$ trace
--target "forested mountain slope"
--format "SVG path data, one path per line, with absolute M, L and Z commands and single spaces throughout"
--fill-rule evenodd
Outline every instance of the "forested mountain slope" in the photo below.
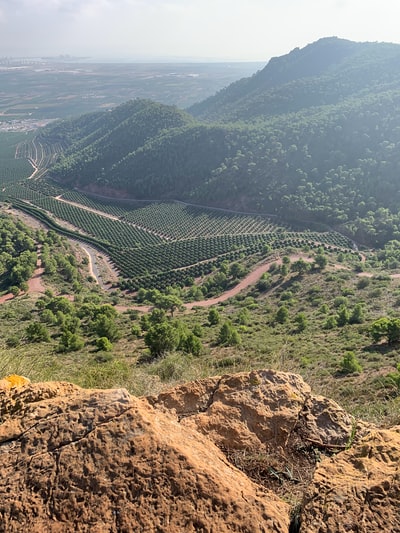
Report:
M 265 68 L 251 78 L 236 83 L 190 110 L 198 119 L 176 108 L 141 100 L 127 103 L 110 112 L 84 116 L 79 119 L 50 126 L 41 134 L 43 141 L 61 140 L 68 148 L 51 173 L 58 180 L 83 188 L 106 188 L 138 198 L 156 199 L 175 198 L 198 203 L 243 210 L 275 213 L 290 219 L 321 222 L 343 227 L 356 239 L 368 244 L 381 245 L 393 238 L 400 239 L 400 45 L 354 42 L 328 37 L 285 56 L 271 60 Z
M 235 120 L 247 120 L 298 111 L 305 108 L 340 103 L 343 99 L 361 92 L 360 97 L 368 90 L 374 92 L 392 88 L 393 81 L 400 81 L 400 45 L 384 43 L 358 43 L 333 37 L 324 38 L 301 49 L 297 48 L 282 57 L 272 58 L 264 68 L 251 77 L 237 81 L 206 100 L 192 106 L 189 110 L 193 115 L 201 119 L 230 121 Z

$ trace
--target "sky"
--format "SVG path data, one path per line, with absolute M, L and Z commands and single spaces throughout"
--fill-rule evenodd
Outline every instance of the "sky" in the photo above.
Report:
M 356 41 L 375 41 L 400 42 L 399 22 L 400 18 L 400 0 L 108 0 L 0 0 L 0 57 L 32 57 L 66 55 L 91 57 L 95 59 L 170 60 L 229 60 L 262 61 L 287 53 L 295 47 L 301 47 L 322 37 L 336 36 Z

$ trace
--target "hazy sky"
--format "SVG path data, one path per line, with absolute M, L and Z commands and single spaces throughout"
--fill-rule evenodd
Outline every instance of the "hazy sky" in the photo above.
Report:
M 33 56 L 66 54 L 107 58 L 140 58 L 147 59 L 166 58 L 261 60 L 286 53 L 297 46 L 301 47 L 322 37 L 336 36 L 358 41 L 380 41 L 399 42 L 400 0 L 31 0 L 0 0 L 0 56 Z

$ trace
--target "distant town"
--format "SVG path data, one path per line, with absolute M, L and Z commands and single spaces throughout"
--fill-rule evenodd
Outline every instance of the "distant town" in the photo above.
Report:
M 0 120 L 0 132 L 24 132 L 33 131 L 41 127 L 45 126 L 56 119 L 13 119 L 8 121 L 7 120 L 3 121 Z M 0 115 L 0 117 L 4 117 L 4 115 Z

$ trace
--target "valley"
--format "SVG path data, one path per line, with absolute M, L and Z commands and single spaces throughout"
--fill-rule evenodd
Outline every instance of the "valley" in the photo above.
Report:
M 271 61 L 262 70 L 183 110 L 165 99 L 162 104 L 149 100 L 153 93 L 121 103 L 114 101 L 109 110 L 87 106 L 86 114 L 56 121 L 36 131 L 0 131 L 0 183 L 4 233 L 2 246 L 0 371 L 4 374 L 28 374 L 34 380 L 53 379 L 70 381 L 86 387 L 127 387 L 133 394 L 157 393 L 171 384 L 221 373 L 267 368 L 300 373 L 315 390 L 342 403 L 350 413 L 383 425 L 397 422 L 399 390 L 397 337 L 387 328 L 396 328 L 399 304 L 400 238 L 398 219 L 398 70 L 392 67 L 400 57 L 398 45 L 359 44 L 330 37 Z M 34 218 L 40 226 L 21 223 L 17 249 L 9 236 L 15 211 Z M 179 86 L 189 92 L 196 80 L 182 70 Z M 32 278 L 35 258 L 41 259 L 41 278 Z M 65 116 L 69 109 L 54 106 L 54 115 Z M 109 85 L 121 99 L 127 94 Z M 162 92 L 152 75 L 149 82 Z M 18 259 L 23 252 L 27 265 Z

